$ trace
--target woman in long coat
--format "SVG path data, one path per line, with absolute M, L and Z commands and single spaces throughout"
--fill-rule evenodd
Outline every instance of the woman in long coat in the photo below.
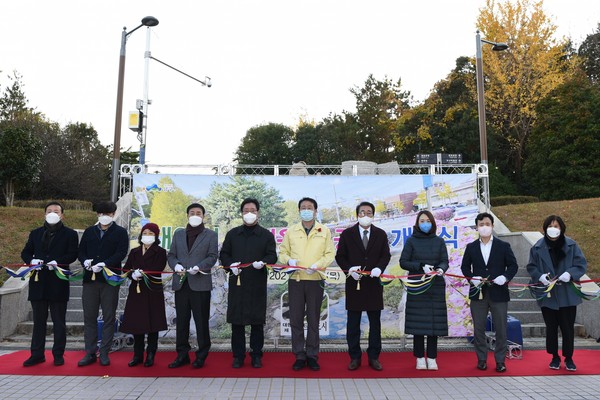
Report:
M 544 236 L 531 249 L 527 269 L 532 278 L 532 283 L 541 283 L 547 287 L 553 279 L 557 279 L 557 282 L 549 293 L 538 300 L 546 327 L 546 347 L 547 353 L 552 355 L 552 359 L 549 365 L 550 369 L 560 370 L 561 360 L 558 353 L 558 328 L 560 327 L 562 339 L 562 353 L 567 371 L 576 371 L 576 366 L 573 361 L 574 343 L 574 326 L 576 315 L 576 308 L 583 300 L 570 288 L 572 280 L 578 281 L 586 273 L 587 262 L 581 250 L 575 241 L 565 235 L 566 225 L 560 216 L 550 215 L 543 223 Z
M 158 336 L 159 332 L 167 329 L 163 287 L 158 274 L 148 274 L 151 279 L 143 281 L 141 271 L 152 272 L 159 272 L 164 270 L 167 262 L 167 254 L 165 249 L 159 246 L 160 242 L 158 237 L 160 232 L 159 227 L 153 223 L 148 223 L 143 226 L 139 239 L 140 246 L 131 250 L 124 268 L 132 272 L 128 275 L 132 280 L 130 285 L 124 313 L 124 320 L 120 330 L 125 333 L 134 334 L 134 355 L 128 366 L 133 367 L 144 361 L 144 339 L 146 334 L 148 338 L 144 366 L 149 367 L 153 365 L 155 356 L 158 346 Z
M 405 326 L 405 332 L 414 335 L 414 355 L 417 359 L 416 369 L 422 369 L 437 370 L 437 342 L 438 336 L 447 336 L 448 332 L 447 313 L 445 295 L 445 281 L 443 275 L 448 268 L 448 255 L 445 241 L 436 234 L 437 228 L 433 215 L 428 211 L 422 211 L 418 213 L 412 235 L 407 241 L 401 254 L 400 266 L 411 274 L 424 274 L 435 272 L 431 286 L 425 291 L 421 293 L 407 296 Z M 427 336 L 427 361 L 425 357 L 425 336 Z

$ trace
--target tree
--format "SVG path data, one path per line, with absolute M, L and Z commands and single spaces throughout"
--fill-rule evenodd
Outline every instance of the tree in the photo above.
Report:
M 220 230 L 226 232 L 233 227 L 242 223 L 241 215 L 239 207 L 242 202 L 245 198 L 254 198 L 258 200 L 260 204 L 260 224 L 265 227 L 277 227 L 285 225 L 285 211 L 283 205 L 283 200 L 278 191 L 262 180 L 246 176 L 234 176 L 229 183 L 213 183 L 208 196 L 204 202 L 207 212 L 211 216 L 214 226 L 218 226 Z
M 401 118 L 401 122 L 396 150 L 398 160 L 402 162 L 411 163 L 415 162 L 415 154 L 422 153 L 458 153 L 463 154 L 463 162 L 468 163 L 475 163 L 480 161 L 479 154 L 479 138 L 477 108 L 475 88 L 475 71 L 473 65 L 468 57 L 459 57 L 456 61 L 456 66 L 446 78 L 436 83 L 428 98 L 421 104 L 406 111 Z
M 2 188 L 6 206 L 12 206 L 14 201 L 15 193 L 15 187 L 28 185 L 37 179 L 40 170 L 41 152 L 41 143 L 35 136 L 23 128 L 13 127 L 3 128 L 0 132 L 0 181 L 4 184 Z
M 578 53 L 582 60 L 582 66 L 591 81 L 596 84 L 600 83 L 600 23 L 593 34 L 588 35 L 579 48 Z
M 363 146 L 362 159 L 380 163 L 392 161 L 394 147 L 399 125 L 399 119 L 403 112 L 409 109 L 410 92 L 401 90 L 401 80 L 394 82 L 387 77 L 382 81 L 377 80 L 370 74 L 362 88 L 355 87 L 350 90 L 355 97 L 357 110 L 355 116 L 358 127 L 358 140 Z
M 309 165 L 338 165 L 347 160 L 351 160 L 364 159 L 363 150 L 358 133 L 359 127 L 353 114 L 344 111 L 342 114 L 335 114 L 331 115 L 315 125 L 303 124 L 299 126 L 294 135 L 295 142 L 292 149 L 294 159 L 306 162 Z
M 70 123 L 60 130 L 56 129 L 48 130 L 44 136 L 43 146 L 42 171 L 39 182 L 35 188 L 34 197 L 39 198 L 50 198 L 81 199 L 95 202 L 105 199 L 109 190 L 110 162 L 108 148 L 100 143 L 96 130 L 90 125 L 83 123 Z
M 0 120 L 4 124 L 9 123 L 15 126 L 19 120 L 22 122 L 25 117 L 33 113 L 33 109 L 28 107 L 28 101 L 23 90 L 22 76 L 18 72 L 14 71 L 12 76 L 8 76 L 9 80 L 12 81 L 12 85 L 6 88 L 0 100 Z
M 537 105 L 539 114 L 538 122 L 532 133 L 528 147 L 529 156 L 524 168 L 531 192 L 546 200 L 557 200 L 594 197 L 600 196 L 600 187 L 596 184 L 600 171 L 600 98 L 600 88 L 592 83 L 582 72 L 552 91 L 546 98 Z
M 161 191 L 155 192 L 151 198 L 151 217 L 152 221 L 162 227 L 171 227 L 174 229 L 178 227 L 186 227 L 188 220 L 185 208 L 195 200 L 190 196 L 185 194 L 181 188 L 176 187 L 172 179 L 168 176 L 160 179 L 158 186 L 163 187 L 170 186 L 173 190 L 167 191 Z
M 509 50 L 492 54 L 491 46 L 483 45 L 483 59 L 485 78 L 485 98 L 488 123 L 496 128 L 489 136 L 495 135 L 496 144 L 489 158 L 500 166 L 503 172 L 513 171 L 517 181 L 521 181 L 522 166 L 526 156 L 525 150 L 529 137 L 538 117 L 536 105 L 549 93 L 556 88 L 572 74 L 575 60 L 570 53 L 569 42 L 565 39 L 558 40 L 554 38 L 556 27 L 544 12 L 542 1 L 528 0 L 519 0 L 499 2 L 487 0 L 477 19 L 477 27 L 482 33 L 482 37 L 497 42 L 507 42 Z
M 292 147 L 293 133 L 292 129 L 282 124 L 271 123 L 254 127 L 249 129 L 243 138 L 240 145 L 236 151 L 236 155 L 235 159 L 239 164 L 254 165 L 273 165 L 277 164 L 286 165 L 290 165 L 292 161 L 291 148 Z

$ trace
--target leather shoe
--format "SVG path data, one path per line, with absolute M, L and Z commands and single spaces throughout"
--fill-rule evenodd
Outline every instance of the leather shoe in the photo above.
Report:
M 300 359 L 296 359 L 292 367 L 294 371 L 298 371 L 302 369 L 306 366 L 306 360 Z
M 110 364 L 110 360 L 107 354 L 100 354 L 99 359 L 100 365 L 103 366 L 109 366 Z
M 148 352 L 146 356 L 146 360 L 144 363 L 144 367 L 150 367 L 154 365 L 155 352 Z
M 369 366 L 373 369 L 377 371 L 381 371 L 383 369 L 381 364 L 378 359 L 369 359 Z
M 28 367 L 36 365 L 42 363 L 46 361 L 44 356 L 40 357 L 34 357 L 32 356 L 23 362 L 23 366 L 26 367 Z
M 260 357 L 252 357 L 252 359 L 251 364 L 253 368 L 262 368 L 263 364 L 262 363 L 262 358 Z
M 487 370 L 487 365 L 486 361 L 478 361 L 477 365 L 477 369 L 484 371 Z
M 309 357 L 308 359 L 307 357 L 307 362 L 308 368 L 312 370 L 313 371 L 319 371 L 320 369 L 320 367 L 316 359 L 314 358 Z
M 361 364 L 361 360 L 359 359 L 352 359 L 349 365 L 348 366 L 348 370 L 352 370 L 351 371 L 355 370 L 359 368 Z
M 134 355 L 130 362 L 128 364 L 129 367 L 133 367 L 143 362 L 143 356 L 135 355 Z
M 96 362 L 97 358 L 95 354 L 87 354 L 78 362 L 78 366 L 81 367 L 89 365 Z
M 239 358 L 234 358 L 232 365 L 232 367 L 237 369 L 242 367 L 244 362 L 244 360 Z
M 506 369 L 505 363 L 497 363 L 496 368 L 496 372 L 497 372 L 501 373 L 506 372 L 507 368 Z
M 61 355 L 56 355 L 58 356 L 54 356 L 54 365 L 56 366 L 60 366 L 64 365 L 65 361 L 64 362 L 64 357 Z
M 204 366 L 205 362 L 205 360 L 204 359 L 196 358 L 194 362 L 192 363 L 192 367 L 196 369 L 202 368 Z
M 168 365 L 168 368 L 178 368 L 184 365 L 186 365 L 190 363 L 190 359 L 189 356 L 183 356 L 181 357 L 177 357 L 173 362 Z

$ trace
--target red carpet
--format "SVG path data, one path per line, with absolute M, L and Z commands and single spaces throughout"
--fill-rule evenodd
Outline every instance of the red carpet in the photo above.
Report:
M 316 372 L 306 369 L 296 372 L 291 367 L 294 361 L 293 355 L 288 352 L 265 352 L 263 359 L 264 368 L 254 369 L 249 364 L 249 358 L 246 358 L 246 364 L 240 369 L 231 369 L 232 355 L 228 352 L 211 352 L 203 369 L 194 369 L 189 365 L 176 369 L 170 369 L 166 366 L 175 359 L 175 352 L 158 352 L 154 367 L 146 368 L 141 365 L 131 368 L 126 365 L 132 357 L 132 352 L 116 352 L 110 354 L 111 366 L 103 367 L 97 363 L 84 367 L 78 367 L 77 363 L 85 354 L 81 351 L 70 351 L 65 354 L 65 366 L 54 367 L 51 352 L 46 352 L 46 362 L 32 367 L 22 367 L 23 361 L 29 357 L 29 351 L 19 351 L 0 357 L 0 374 L 23 375 L 111 376 L 118 377 L 224 377 L 247 378 L 282 377 L 291 378 L 397 378 L 456 377 L 515 376 L 531 376 L 577 374 L 589 375 L 600 374 L 599 352 L 595 350 L 575 350 L 574 359 L 578 368 L 576 372 L 567 372 L 562 364 L 559 371 L 549 370 L 550 356 L 541 350 L 523 351 L 523 359 L 506 359 L 507 372 L 503 374 L 496 373 L 492 353 L 488 354 L 488 371 L 480 371 L 476 369 L 476 357 L 474 352 L 440 352 L 437 361 L 440 369 L 436 371 L 416 371 L 415 360 L 411 352 L 383 352 L 379 358 L 385 370 L 379 372 L 372 370 L 368 365 L 367 355 L 363 354 L 362 367 L 355 371 L 347 371 L 349 360 L 347 353 L 335 352 L 320 353 L 319 362 L 322 370 Z

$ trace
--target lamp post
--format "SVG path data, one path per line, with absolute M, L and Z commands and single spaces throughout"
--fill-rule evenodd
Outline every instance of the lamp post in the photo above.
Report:
M 490 209 L 489 190 L 489 176 L 488 161 L 487 142 L 486 119 L 485 111 L 484 88 L 482 52 L 482 43 L 486 43 L 492 45 L 492 50 L 497 51 L 502 51 L 508 49 L 508 45 L 505 43 L 498 43 L 489 41 L 481 38 L 479 30 L 476 33 L 476 65 L 477 95 L 480 142 L 480 148 L 481 164 L 485 165 L 486 169 L 483 179 L 483 190 L 485 198 L 486 211 Z
M 151 16 L 147 16 L 142 19 L 140 25 L 128 32 L 126 31 L 126 27 L 123 28 L 121 39 L 118 79 L 117 98 L 115 123 L 115 127 L 113 147 L 113 157 L 111 179 L 111 201 L 116 202 L 118 197 L 118 186 L 120 162 L 120 143 L 122 116 L 122 114 L 124 78 L 126 49 L 126 43 L 129 36 L 138 29 L 143 26 L 152 27 L 158 25 L 159 21 L 155 18 Z

